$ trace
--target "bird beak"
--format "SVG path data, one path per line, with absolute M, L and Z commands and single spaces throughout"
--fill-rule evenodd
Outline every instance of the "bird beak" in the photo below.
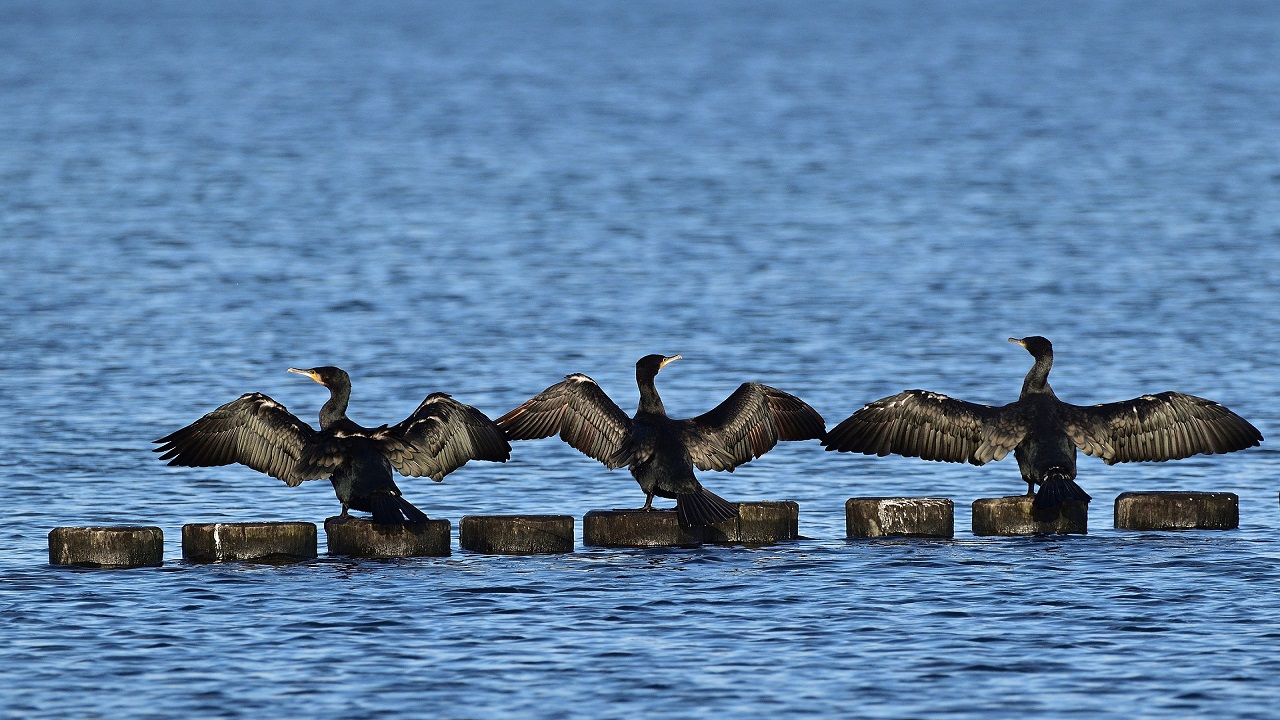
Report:
M 1008 338 L 1008 342 L 1017 344 L 1025 348 L 1025 344 L 1023 340 L 1015 338 Z
M 660 369 L 664 367 L 671 362 L 682 358 L 682 356 L 678 354 L 673 356 L 668 357 L 664 357 L 660 365 Z
M 287 369 L 288 372 L 303 375 L 318 383 L 322 384 L 318 376 L 318 374 L 310 370 L 304 370 L 291 367 Z

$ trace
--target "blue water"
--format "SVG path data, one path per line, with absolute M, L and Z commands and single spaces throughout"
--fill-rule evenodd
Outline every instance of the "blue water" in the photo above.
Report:
M 630 411 L 635 359 L 650 352 L 685 355 L 658 378 L 669 411 L 703 413 L 749 379 L 799 394 L 835 423 L 867 401 L 914 386 L 993 405 L 1013 400 L 1031 358 L 1004 338 L 1043 333 L 1057 345 L 1053 385 L 1064 400 L 1090 404 L 1172 389 L 1217 399 L 1276 436 L 1280 301 L 1280 9 L 1273 3 L 981 2 L 487 3 L 3 2 L 0 8 L 0 439 L 7 519 L 0 526 L 0 715 L 15 717 L 785 717 L 1273 717 L 1280 709 L 1280 514 L 1273 447 L 1154 466 L 1081 461 L 1080 483 L 1095 497 L 1086 538 L 977 539 L 968 531 L 971 500 L 1024 490 L 1011 461 L 979 468 L 825 453 L 814 443 L 789 443 L 732 474 L 704 474 L 707 486 L 730 499 L 797 500 L 803 541 L 769 548 L 656 551 L 581 550 L 567 557 L 509 558 L 469 555 L 379 563 L 321 559 L 296 566 L 184 565 L 178 539 L 183 522 L 323 519 L 338 509 L 325 483 L 292 488 L 243 468 L 171 469 L 154 460 L 149 442 L 248 390 L 266 392 L 312 423 L 325 391 L 284 368 L 336 363 L 354 376 L 353 419 L 394 423 L 438 389 L 497 416 L 570 372 L 587 372 Z M 581 514 L 643 501 L 635 482 L 551 440 L 519 444 L 507 465 L 470 464 L 442 483 L 405 479 L 405 494 L 435 518 L 499 512 Z M 89 571 L 48 567 L 45 534 L 56 525 L 159 524 L 168 538 L 164 569 Z M 1131 534 L 1109 528 L 1117 493 L 1151 488 L 1238 492 L 1239 531 Z M 954 542 L 843 541 L 843 500 L 856 495 L 947 495 L 958 502 Z

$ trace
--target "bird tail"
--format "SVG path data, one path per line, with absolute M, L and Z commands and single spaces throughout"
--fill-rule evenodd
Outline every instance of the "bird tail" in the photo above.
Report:
M 716 524 L 738 516 L 739 512 L 737 505 L 729 502 L 704 488 L 699 488 L 695 493 L 676 494 L 676 506 L 679 524 L 684 527 L 696 527 Z
M 370 497 L 371 504 L 372 522 L 380 524 L 426 523 L 429 518 L 422 512 L 401 496 L 386 494 L 380 494 Z
M 1050 471 L 1043 478 L 1032 504 L 1033 510 L 1045 510 L 1057 507 L 1066 502 L 1089 502 L 1092 498 L 1067 474 L 1056 471 Z

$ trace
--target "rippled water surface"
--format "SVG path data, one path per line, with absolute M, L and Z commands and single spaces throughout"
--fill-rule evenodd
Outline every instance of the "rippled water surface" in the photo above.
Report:
M 790 443 L 731 474 L 704 474 L 705 483 L 728 498 L 797 500 L 803 541 L 774 547 L 659 551 L 582 550 L 564 557 L 510 558 L 469 555 L 378 563 L 325 558 L 298 565 L 187 565 L 180 560 L 179 527 L 194 521 L 321 520 L 338 509 L 327 484 L 292 488 L 243 468 L 172 469 L 154 460 L 149 442 L 248 390 L 264 391 L 313 423 L 325 391 L 283 369 L 336 363 L 354 375 L 353 419 L 394 423 L 438 389 L 497 416 L 572 371 L 589 373 L 629 411 L 635 404 L 633 361 L 648 352 L 685 355 L 658 378 L 671 413 L 697 415 L 751 378 L 803 396 L 834 424 L 866 401 L 916 386 L 995 405 L 1014 399 L 1031 358 L 1004 338 L 1044 333 L 1058 346 L 1053 386 L 1065 400 L 1092 404 L 1171 388 L 1219 400 L 1275 435 L 1280 261 L 1280 11 L 1271 3 L 429 3 L 90 3 L 0 1 L 0 443 L 7 513 L 0 540 L 0 714 L 17 717 L 436 716 L 1273 717 L 1280 705 L 1277 455 L 1270 447 L 1161 465 L 1113 466 L 1082 457 L 1080 483 L 1094 496 L 1088 537 L 987 539 L 968 532 L 971 501 L 1023 490 L 1012 461 L 979 468 L 825 453 L 814 443 Z M 635 482 L 552 440 L 519 444 L 507 465 L 469 464 L 442 483 L 402 481 L 412 502 L 440 518 L 494 512 L 567 513 L 640 504 Z M 50 568 L 45 535 L 55 525 L 159 524 L 168 537 L 165 568 L 112 572 Z M 1242 526 L 1231 532 L 1129 533 L 1110 529 L 1114 495 L 1143 488 L 1238 492 Z M 958 502 L 954 542 L 845 542 L 842 502 L 854 495 L 947 495 Z

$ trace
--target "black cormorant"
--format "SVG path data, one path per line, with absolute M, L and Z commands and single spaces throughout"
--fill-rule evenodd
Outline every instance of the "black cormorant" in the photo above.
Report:
M 392 477 L 392 468 L 407 476 L 427 476 L 437 481 L 472 459 L 503 462 L 509 458 L 510 446 L 499 428 L 485 414 L 442 393 L 431 393 L 408 418 L 393 426 L 363 427 L 346 417 L 351 385 L 348 373 L 336 367 L 325 366 L 304 370 L 289 368 L 289 372 L 305 375 L 330 390 L 330 398 L 321 409 L 319 433 L 265 394 L 249 393 L 220 407 L 190 425 L 156 441 L 161 456 L 169 465 L 203 467 L 240 463 L 295 486 L 306 480 L 329 478 L 342 505 L 341 517 L 348 517 L 349 509 L 371 512 L 374 523 L 426 522 L 427 516 L 403 498 Z
M 612 469 L 627 465 L 647 497 L 642 509 L 651 511 L 654 495 L 675 500 L 680 524 L 687 527 L 713 524 L 738 516 L 737 506 L 704 489 L 692 469 L 730 471 L 773 448 L 779 440 L 800 440 L 822 438 L 825 427 L 822 417 L 807 404 L 792 395 L 758 383 L 745 383 L 711 412 L 689 419 L 669 419 L 653 382 L 660 368 L 681 357 L 652 354 L 639 359 L 635 369 L 641 398 L 634 418 L 629 418 L 589 376 L 574 373 L 495 421 L 511 440 L 545 438 L 557 433 L 568 444 Z
M 1250 423 L 1216 402 L 1176 392 L 1165 392 L 1124 401 L 1090 406 L 1076 406 L 1057 399 L 1047 381 L 1053 359 L 1051 342 L 1041 336 L 1008 339 L 1022 346 L 1035 358 L 1017 401 L 1000 407 L 965 402 L 932 392 L 912 389 L 868 404 L 828 432 L 823 444 L 827 449 L 885 456 L 890 453 L 929 460 L 981 464 L 1002 459 L 1013 449 L 1029 494 L 1035 494 L 1034 508 L 1043 511 L 1069 500 L 1089 501 L 1090 496 L 1075 483 L 1077 448 L 1110 464 L 1135 461 L 1164 461 L 1199 454 L 1226 453 L 1258 445 L 1263 437 Z

